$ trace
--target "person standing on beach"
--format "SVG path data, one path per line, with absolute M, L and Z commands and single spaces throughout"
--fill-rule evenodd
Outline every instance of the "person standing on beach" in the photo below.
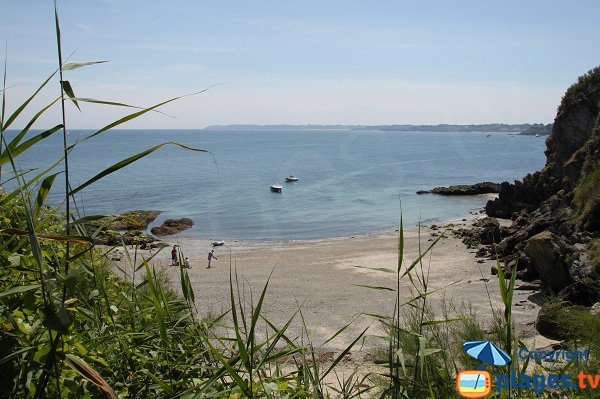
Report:
M 173 266 L 178 264 L 177 256 L 177 252 L 176 245 L 173 245 L 172 251 L 171 252 L 172 260 L 172 264 Z
M 191 265 L 190 264 L 189 259 L 190 258 L 186 257 L 184 262 L 184 266 L 188 269 L 191 269 Z
M 214 250 L 211 250 L 208 255 L 208 265 L 207 267 L 208 269 L 211 268 L 211 261 L 214 257 L 215 260 L 218 260 L 216 256 L 214 254 Z

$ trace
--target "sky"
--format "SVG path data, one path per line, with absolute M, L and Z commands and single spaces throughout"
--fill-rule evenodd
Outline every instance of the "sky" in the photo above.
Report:
M 600 15 L 600 0 L 404 1 L 304 0 L 300 1 L 224 0 L 214 1 L 59 0 L 63 55 L 73 62 L 110 61 L 65 73 L 77 96 L 114 101 L 145 107 L 178 96 L 210 88 L 204 93 L 183 98 L 161 109 L 166 114 L 152 113 L 122 126 L 126 128 L 200 128 L 217 124 L 405 124 L 552 123 L 564 91 L 581 75 L 600 64 L 600 35 L 596 16 Z M 0 1 L 0 44 L 0 56 L 7 59 L 7 110 L 16 109 L 58 65 L 52 0 Z M 85 104 L 81 110 L 67 106 L 68 127 L 96 129 L 130 112 L 125 109 Z M 26 117 L 59 95 L 59 83 L 54 79 L 32 105 Z M 61 111 L 56 107 L 39 119 L 39 128 L 59 120 Z M 26 124 L 25 117 L 14 126 Z

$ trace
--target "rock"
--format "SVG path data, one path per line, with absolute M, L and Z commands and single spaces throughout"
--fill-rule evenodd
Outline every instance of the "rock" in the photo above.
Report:
M 600 230 L 600 193 L 588 201 L 586 205 L 578 225 L 582 230 L 590 232 L 596 231 Z
M 567 251 L 566 246 L 560 237 L 548 231 L 545 231 L 534 236 L 529 240 L 525 249 L 525 253 L 531 261 L 531 265 L 542 281 L 544 285 L 549 287 L 553 292 L 558 292 L 571 283 L 567 265 L 564 260 Z
M 134 231 L 129 231 L 123 234 L 123 239 L 126 245 L 137 245 L 144 244 L 144 245 L 152 243 L 155 239 L 153 237 L 143 232 L 136 230 L 132 230 Z
M 109 230 L 145 230 L 151 222 L 155 220 L 157 216 L 162 212 L 159 211 L 136 210 L 134 211 L 130 211 L 120 215 L 111 216 L 92 221 L 86 223 L 86 225 L 95 228 L 102 226 Z
M 537 284 L 536 282 L 523 284 L 519 285 L 515 287 L 515 290 L 532 290 L 532 291 L 541 289 L 541 284 L 538 280 Z
M 577 259 L 573 259 L 569 267 L 569 274 L 572 281 L 579 281 L 587 277 L 591 276 L 593 272 L 593 268 L 591 262 L 588 257 L 585 253 L 579 253 L 576 255 L 579 255 Z
M 498 270 L 497 266 L 491 266 L 491 270 L 490 271 L 491 275 L 498 275 Z
M 600 315 L 600 302 L 595 302 L 590 308 L 590 313 L 593 315 Z
M 187 218 L 183 218 L 179 219 L 169 219 L 165 220 L 161 226 L 156 226 L 151 229 L 151 233 L 158 236 L 163 236 L 176 234 L 192 227 L 194 223 L 191 219 Z
M 475 256 L 478 257 L 485 257 L 489 255 L 487 248 L 483 247 L 476 252 Z
M 500 189 L 500 185 L 496 183 L 488 182 L 483 182 L 470 185 L 458 185 L 446 187 L 437 187 L 433 189 L 428 191 L 422 190 L 415 192 L 418 194 L 424 194 L 429 193 L 443 195 L 473 195 L 493 193 L 498 193 Z
M 559 293 L 560 298 L 573 304 L 580 305 L 588 307 L 599 301 L 600 301 L 600 289 L 598 285 L 598 282 L 590 278 L 586 278 L 573 283 L 561 290 Z
M 155 239 L 146 233 L 136 230 L 128 231 L 123 234 L 114 230 L 103 230 L 95 237 L 94 242 L 97 245 L 120 246 L 124 244 L 127 245 L 132 245 L 149 244 L 155 241 Z
M 499 222 L 494 218 L 485 217 L 487 218 L 479 219 L 473 225 L 479 228 L 477 231 L 478 240 L 484 245 L 489 245 L 495 243 L 499 243 L 501 240 L 501 234 Z

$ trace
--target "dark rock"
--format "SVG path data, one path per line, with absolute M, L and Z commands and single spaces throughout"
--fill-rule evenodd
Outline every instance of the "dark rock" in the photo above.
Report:
M 482 219 L 477 220 L 474 224 L 474 226 L 478 227 L 477 232 L 478 240 L 484 245 L 489 245 L 495 243 L 499 243 L 501 240 L 501 234 L 499 222 L 494 218 L 487 217 Z
M 493 193 L 498 193 L 500 189 L 500 185 L 496 183 L 488 182 L 483 182 L 470 185 L 458 185 L 446 187 L 437 187 L 429 191 L 421 190 L 416 192 L 419 194 L 424 194 L 429 193 L 443 195 L 475 195 Z
M 579 225 L 580 229 L 588 232 L 599 231 L 600 229 L 600 194 L 595 196 L 590 200 L 589 200 L 582 213 L 582 215 L 578 225 Z
M 522 281 L 533 281 L 538 277 L 537 273 L 536 273 L 530 269 L 526 269 L 522 270 L 518 270 L 516 274 L 516 278 Z
M 515 290 L 539 290 L 542 288 L 540 283 L 538 281 L 537 283 L 533 282 L 532 283 L 528 283 L 519 285 L 515 287 Z
M 532 237 L 525 248 L 525 253 L 531 261 L 531 265 L 540 277 L 544 285 L 548 286 L 553 292 L 558 292 L 572 282 L 571 281 L 566 263 L 565 264 L 564 258 L 567 253 L 566 245 L 562 239 L 549 231 L 545 231 Z
M 498 270 L 497 266 L 491 266 L 491 270 L 490 271 L 491 275 L 498 275 Z
M 478 257 L 484 257 L 489 256 L 489 252 L 486 247 L 482 247 L 476 252 L 475 256 Z
M 560 298 L 573 304 L 580 305 L 588 307 L 599 301 L 600 301 L 600 289 L 597 281 L 589 278 L 586 278 L 569 285 L 559 292 Z
M 524 253 L 520 253 L 518 257 L 516 262 L 518 271 L 531 269 L 532 267 L 530 258 Z
M 165 220 L 161 226 L 156 226 L 151 229 L 151 233 L 158 236 L 163 236 L 176 234 L 192 227 L 194 223 L 191 219 L 187 218 L 180 219 L 169 219 Z

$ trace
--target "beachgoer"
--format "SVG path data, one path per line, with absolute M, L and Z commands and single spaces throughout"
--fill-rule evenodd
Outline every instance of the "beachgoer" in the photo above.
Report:
M 184 264 L 187 269 L 191 269 L 191 265 L 190 264 L 188 256 L 187 258 L 186 256 Z
M 171 250 L 172 261 L 172 265 L 178 265 L 177 252 L 176 245 L 174 245 L 172 251 Z
M 214 250 L 211 250 L 208 255 L 208 264 L 207 268 L 211 268 L 211 261 L 214 257 L 215 260 L 218 260 L 216 256 L 214 254 Z

